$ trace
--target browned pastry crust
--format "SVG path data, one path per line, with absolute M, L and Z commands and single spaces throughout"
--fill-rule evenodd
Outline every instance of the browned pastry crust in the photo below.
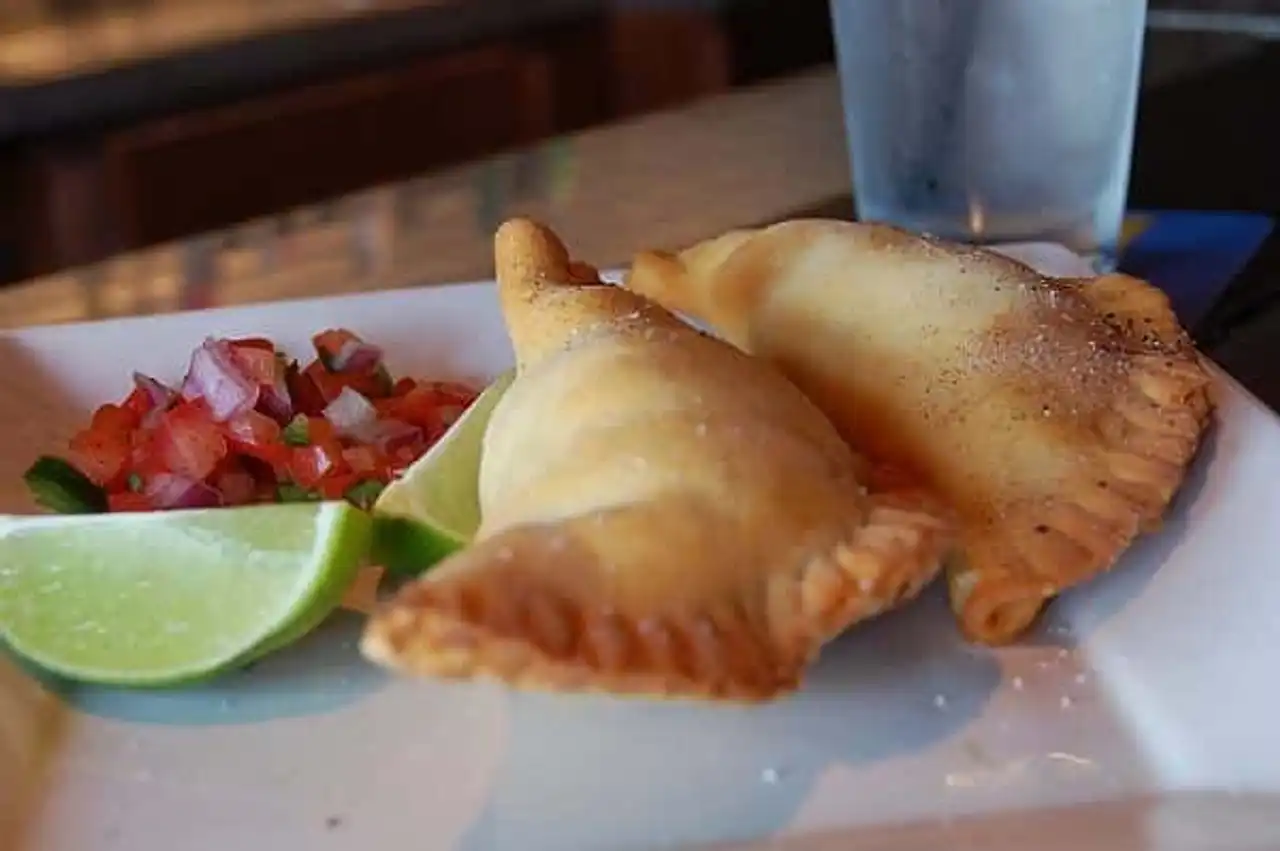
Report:
M 627 287 L 708 322 L 738 346 L 775 362 L 829 415 L 847 438 L 874 459 L 908 471 L 943 494 L 961 518 L 962 552 L 947 565 L 952 602 L 963 631 L 973 639 L 996 644 L 1014 639 L 1030 625 L 1047 598 L 1108 568 L 1139 532 L 1156 525 L 1180 483 L 1210 418 L 1209 377 L 1160 290 L 1121 274 L 1085 280 L 1048 279 L 1001 255 L 912 235 L 888 226 L 828 221 L 793 221 L 754 231 L 736 231 L 674 255 L 650 251 L 637 257 Z
M 554 235 L 530 221 L 505 223 L 495 241 L 502 307 L 517 354 L 518 378 L 497 405 L 486 435 L 480 487 L 483 522 L 475 543 L 405 588 L 371 617 L 361 646 L 367 657 L 404 672 L 444 677 L 492 677 L 518 687 L 743 700 L 769 699 L 794 688 L 822 643 L 848 626 L 911 597 L 937 573 L 952 527 L 929 499 L 909 489 L 870 494 L 860 485 L 864 466 L 810 401 L 772 367 L 691 329 L 658 306 L 620 288 L 581 281 L 590 270 L 574 265 Z

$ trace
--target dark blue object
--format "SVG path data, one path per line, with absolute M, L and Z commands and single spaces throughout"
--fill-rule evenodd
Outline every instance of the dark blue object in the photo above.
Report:
M 1190 328 L 1199 324 L 1266 239 L 1276 222 L 1269 216 L 1250 213 L 1179 211 L 1138 212 L 1134 215 L 1151 220 L 1148 226 L 1125 246 L 1120 262 L 1120 270 L 1154 283 L 1167 293 L 1181 321 Z

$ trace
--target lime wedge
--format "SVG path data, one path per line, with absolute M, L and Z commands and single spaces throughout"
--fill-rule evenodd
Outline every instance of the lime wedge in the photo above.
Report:
M 73 680 L 115 685 L 158 686 L 198 679 L 241 664 L 290 643 L 312 629 L 337 606 L 367 552 L 371 528 L 370 517 L 344 501 L 160 512 L 0 518 L 0 635 L 12 649 L 44 669 Z
M 514 379 L 514 370 L 509 370 L 492 382 L 436 444 L 410 467 L 401 478 L 389 485 L 374 504 L 373 560 L 395 573 L 410 575 L 420 573 L 468 543 L 479 526 L 478 476 L 484 436 L 491 415 L 498 401 Z

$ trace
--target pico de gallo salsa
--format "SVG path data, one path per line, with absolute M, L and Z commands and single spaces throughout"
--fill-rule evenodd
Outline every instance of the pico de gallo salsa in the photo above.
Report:
M 177 387 L 135 372 L 132 390 L 119 402 L 100 405 L 87 426 L 73 436 L 63 457 L 43 456 L 28 470 L 25 479 L 37 500 L 52 510 L 65 513 L 143 511 L 344 498 L 367 509 L 383 488 L 432 446 L 478 395 L 478 391 L 457 382 L 394 378 L 385 365 L 382 350 L 346 329 L 329 329 L 313 336 L 315 357 L 303 366 L 266 338 L 208 338 L 192 353 L 184 379 Z

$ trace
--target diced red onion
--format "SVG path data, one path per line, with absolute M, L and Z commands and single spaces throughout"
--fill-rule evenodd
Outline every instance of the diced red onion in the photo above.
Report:
M 223 502 L 221 494 L 216 490 L 203 482 L 188 477 L 166 473 L 162 473 L 153 477 L 147 485 L 145 492 L 155 506 L 160 509 L 188 509 L 220 506 Z
M 412 444 L 423 438 L 423 433 L 421 429 L 403 421 L 390 419 L 376 421 L 367 442 L 376 446 L 382 451 L 388 453 Z
M 293 416 L 293 403 L 288 388 L 283 367 L 278 373 L 274 383 L 269 385 L 261 385 L 259 389 L 259 403 L 264 413 L 281 423 L 287 423 Z
M 342 371 L 349 370 L 357 372 L 371 371 L 380 364 L 384 356 L 381 347 L 356 339 L 348 339 L 342 345 L 332 358 L 331 362 L 333 371 Z
M 168 408 L 178 395 L 177 391 L 156 379 L 134 371 L 133 378 L 136 387 L 146 394 L 153 408 L 163 410 Z
M 243 373 L 236 362 L 232 348 L 226 341 L 209 338 L 193 353 L 187 375 L 182 388 L 182 395 L 188 399 L 201 398 L 207 403 L 214 419 L 221 422 L 256 406 L 260 391 L 258 385 Z
M 378 421 L 378 411 L 363 395 L 349 387 L 344 387 L 338 395 L 323 409 L 323 415 L 341 435 L 365 442 L 372 442 L 372 430 Z

